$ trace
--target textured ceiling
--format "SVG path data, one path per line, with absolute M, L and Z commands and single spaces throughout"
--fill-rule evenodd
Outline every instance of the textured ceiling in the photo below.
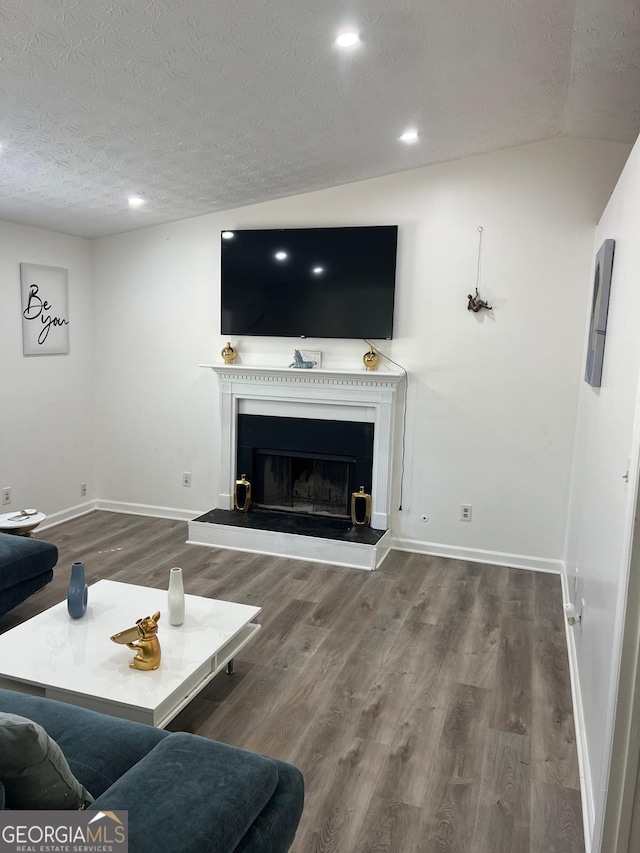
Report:
M 640 131 L 640 4 L 635 0 L 351 0 L 120 0 L 2 0 L 0 18 L 0 218 L 85 236 L 103 235 L 335 185 L 569 133 L 631 143 Z M 341 51 L 332 44 L 337 30 L 352 24 L 362 33 L 362 43 L 353 51 Z M 405 147 L 396 137 L 410 125 L 421 130 L 420 143 Z M 148 199 L 143 210 L 129 211 L 125 198 L 134 193 Z

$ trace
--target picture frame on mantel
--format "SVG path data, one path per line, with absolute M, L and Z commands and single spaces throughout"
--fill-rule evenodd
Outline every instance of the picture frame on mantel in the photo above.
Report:
M 29 263 L 20 263 L 22 333 L 23 341 L 23 356 L 39 355 L 69 354 L 69 330 L 68 269 Z
M 585 381 L 593 387 L 600 387 L 602 378 L 604 352 L 611 285 L 615 243 L 614 239 L 605 239 L 596 256 L 589 334 L 585 374 Z

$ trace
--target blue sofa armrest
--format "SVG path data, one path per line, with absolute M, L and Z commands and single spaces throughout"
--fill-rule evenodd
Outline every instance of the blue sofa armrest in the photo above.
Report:
M 3 569 L 0 573 L 0 593 L 18 584 L 42 575 L 48 575 L 57 564 L 58 556 L 57 546 L 44 541 L 0 532 L 0 565 Z
M 282 853 L 289 849 L 302 809 L 302 784 L 299 772 L 291 767 L 296 782 L 289 801 L 282 791 L 278 762 L 231 746 L 186 733 L 174 733 L 165 738 L 90 805 L 93 810 L 127 809 L 129 813 L 129 850 L 133 853 L 148 853 L 150 843 L 170 853 L 227 853 L 236 850 L 259 816 L 271 832 L 269 852 Z M 264 821 L 274 794 L 279 820 L 272 826 Z M 289 802 L 288 813 L 282 805 Z
M 302 773 L 295 766 L 274 760 L 278 770 L 278 785 L 267 806 L 263 809 L 239 844 L 234 853 L 285 853 L 293 843 L 304 806 L 304 785 Z
M 44 541 L 0 532 L 0 615 L 1 617 L 48 583 L 53 579 L 53 570 L 58 560 L 58 551 L 55 545 Z

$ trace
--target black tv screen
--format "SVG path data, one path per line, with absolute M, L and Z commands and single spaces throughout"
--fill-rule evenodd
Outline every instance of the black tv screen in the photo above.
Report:
M 393 334 L 397 225 L 357 227 L 222 231 L 221 237 L 221 333 L 227 335 L 391 339 Z

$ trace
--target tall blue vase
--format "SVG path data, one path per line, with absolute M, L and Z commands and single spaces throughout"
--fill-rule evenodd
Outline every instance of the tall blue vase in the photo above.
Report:
M 71 617 L 75 619 L 81 618 L 86 612 L 88 597 L 88 587 L 86 583 L 84 566 L 83 562 L 76 561 L 72 563 L 71 570 L 71 576 L 69 585 L 67 598 L 68 612 Z

